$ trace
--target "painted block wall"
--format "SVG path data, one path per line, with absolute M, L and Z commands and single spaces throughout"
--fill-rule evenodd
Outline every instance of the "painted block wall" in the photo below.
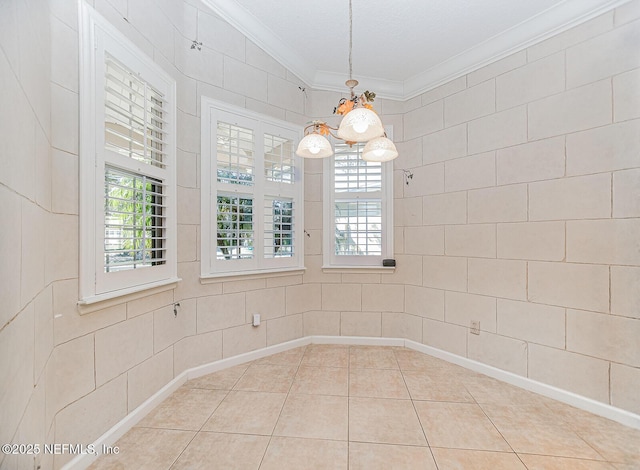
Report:
M 640 212 L 640 15 L 638 2 L 632 2 L 404 103 L 402 112 L 403 140 L 398 147 L 401 156 L 395 161 L 397 187 L 395 205 L 398 264 L 412 273 L 404 287 L 404 317 L 382 312 L 382 329 L 395 318 L 394 331 L 406 330 L 412 339 L 636 413 L 640 413 Z M 470 334 L 470 321 L 480 321 L 481 335 Z M 403 184 L 403 168 L 415 174 L 409 185 Z
M 0 442 L 43 442 L 53 438 L 53 428 L 45 421 L 45 405 L 48 388 L 46 376 L 53 343 L 53 282 L 71 275 L 69 268 L 76 263 L 77 228 L 74 218 L 66 213 L 64 201 L 53 192 L 53 160 L 65 166 L 69 157 L 52 148 L 54 131 L 50 116 L 54 96 L 59 97 L 59 86 L 53 79 L 52 60 L 49 47 L 53 27 L 47 1 L 0 2 L 0 201 L 0 216 L 3 221 L 0 240 Z M 19 461 L 16 457 L 0 455 L 0 467 L 10 469 L 33 468 L 33 457 Z M 67 256 L 52 249 L 63 241 L 70 243 Z M 53 461 L 49 460 L 44 462 L 50 469 Z
M 0 235 L 3 262 L 1 287 L 3 306 L 0 321 L 0 375 L 3 385 L 0 395 L 0 440 L 5 443 L 46 442 L 90 443 L 185 369 L 302 336 L 301 275 L 201 284 L 199 279 L 200 159 L 200 96 L 204 95 L 301 125 L 305 124 L 305 97 L 298 87 L 309 88 L 236 30 L 196 1 L 93 1 L 87 2 L 177 80 L 178 111 L 178 275 L 183 279 L 177 288 L 136 299 L 124 299 L 80 316 L 76 304 L 78 297 L 78 28 L 77 3 L 69 0 L 10 0 L 0 5 L 0 73 L 3 104 L 0 114 L 3 141 L 0 180 L 0 205 L 9 228 Z M 34 468 L 34 458 L 0 457 L 0 469 Z M 45 469 L 62 467 L 71 457 L 67 455 L 48 456 L 37 462 Z M 256 330 L 250 326 L 252 313 L 262 313 L 263 325 Z M 201 51 L 189 48 L 196 36 L 204 44 Z M 179 316 L 173 316 L 173 303 L 180 302 Z
M 395 233 L 397 269 L 393 275 L 322 273 L 321 163 L 306 164 L 306 271 L 304 275 L 201 284 L 199 280 L 199 226 L 200 96 L 205 95 L 299 124 L 330 113 L 341 94 L 311 90 L 249 40 L 193 0 L 132 1 L 96 0 L 89 3 L 178 80 L 178 240 L 180 285 L 175 289 L 118 304 L 81 316 L 77 313 L 78 108 L 77 5 L 69 0 L 10 0 L 0 5 L 0 90 L 5 106 L 1 107 L 0 200 L 6 227 L 0 234 L 2 310 L 0 316 L 0 375 L 9 385 L 0 390 L 0 439 L 4 442 L 91 442 L 186 368 L 310 334 L 393 336 L 413 339 L 637 412 L 640 406 L 633 391 L 640 387 L 638 245 L 639 156 L 638 125 L 638 0 L 407 102 L 375 101 L 385 123 L 393 125 L 401 156 L 395 163 Z M 32 468 L 34 461 L 0 456 L 0 468 Z M 61 468 L 68 456 L 46 457 L 42 468 Z M 253 330 L 249 318 L 260 308 L 264 326 Z M 469 336 L 469 320 L 481 320 L 481 336 Z M 412 170 L 414 178 L 405 186 L 401 168 Z M 197 32 L 203 51 L 189 49 Z M 173 302 L 182 304 L 178 318 L 173 317 Z

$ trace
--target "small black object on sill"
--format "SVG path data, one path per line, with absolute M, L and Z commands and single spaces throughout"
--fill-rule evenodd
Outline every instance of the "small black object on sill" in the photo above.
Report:
M 383 259 L 383 266 L 386 267 L 395 267 L 396 265 L 396 260 L 394 259 Z

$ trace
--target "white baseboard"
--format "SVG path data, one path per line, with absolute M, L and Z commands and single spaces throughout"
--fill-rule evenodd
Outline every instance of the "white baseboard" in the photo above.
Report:
M 245 353 L 189 369 L 181 373 L 187 375 L 187 380 L 189 380 L 213 373 L 231 367 L 259 359 L 291 349 L 311 344 L 311 336 L 301 338 Z
M 640 415 L 597 401 L 587 397 L 515 374 L 507 371 L 435 348 L 410 340 L 405 340 L 406 347 L 444 360 L 497 379 L 510 384 L 547 397 L 620 423 L 627 426 L 640 430 Z
M 113 446 L 115 442 L 138 423 L 151 411 L 187 381 L 196 378 L 238 365 L 298 347 L 310 344 L 312 337 L 304 337 L 298 339 L 238 355 L 185 370 L 150 397 L 101 436 L 93 443 L 95 449 L 101 449 L 105 446 Z M 98 455 L 85 454 L 79 455 L 63 466 L 61 470 L 84 470 L 89 466 L 100 456 Z
M 102 446 L 113 446 L 115 442 L 147 415 L 151 411 L 188 380 L 196 378 L 238 365 L 309 344 L 340 344 L 349 345 L 406 347 L 483 374 L 524 389 L 553 399 L 640 430 L 640 415 L 629 412 L 562 389 L 558 388 L 439 349 L 410 340 L 394 338 L 340 336 L 308 336 L 287 342 L 252 351 L 185 370 L 96 440 L 93 444 L 96 449 L 102 449 Z M 85 454 L 77 456 L 65 465 L 61 470 L 84 470 L 100 456 Z

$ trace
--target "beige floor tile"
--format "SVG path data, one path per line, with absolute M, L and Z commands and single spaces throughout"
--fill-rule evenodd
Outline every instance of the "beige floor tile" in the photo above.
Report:
M 556 401 L 548 398 L 544 405 L 553 413 L 558 423 L 559 422 L 565 423 L 575 431 L 582 430 L 589 430 L 604 426 L 605 428 L 614 423 L 614 422 L 607 419 L 562 403 Z
M 142 427 L 188 430 L 198 431 L 229 392 L 221 390 L 194 389 L 180 388 L 147 415 L 137 426 Z
M 327 395 L 348 396 L 348 389 L 349 377 L 347 368 L 329 367 L 322 367 L 300 366 L 297 373 L 290 391 L 290 393 L 299 393 L 323 395 Z
M 349 444 L 349 470 L 437 470 L 432 454 L 428 447 L 408 446 L 351 442 Z
M 553 414 L 558 420 L 562 420 L 575 431 L 589 433 L 595 430 L 603 430 L 611 432 L 617 432 L 625 434 L 629 431 L 629 428 L 619 423 L 560 402 L 547 398 L 544 403 L 547 408 L 551 409 Z
M 552 426 L 570 430 L 571 428 L 565 420 L 561 419 L 547 406 L 535 404 L 531 405 L 504 405 L 480 404 L 481 408 L 498 429 L 507 428 L 521 428 L 525 429 L 531 426 Z
M 414 400 L 462 402 L 476 403 L 474 399 L 467 391 L 458 379 L 454 377 L 444 377 L 438 374 L 434 376 L 432 373 L 419 370 L 404 370 L 402 374 L 411 397 Z
M 119 454 L 103 455 L 88 468 L 92 470 L 134 469 L 141 470 L 160 470 L 169 469 L 174 462 L 196 434 L 195 432 L 144 428 L 133 428 L 114 444 L 119 450 Z
M 585 441 L 607 460 L 621 464 L 627 463 L 640 469 L 640 430 L 630 428 L 614 421 L 556 402 L 548 406 L 559 414 L 565 413 L 564 417 L 569 426 Z
M 527 470 L 515 453 L 511 452 L 496 452 L 440 448 L 432 448 L 433 453 L 439 470 Z
M 519 454 L 520 459 L 524 462 L 528 470 L 615 470 L 614 466 L 608 463 L 599 461 L 546 456 L 526 454 Z
M 640 469 L 640 430 L 628 428 L 617 423 L 612 423 L 609 426 L 582 430 L 577 431 L 577 434 L 607 460 L 615 463 L 634 464 Z
M 247 363 L 226 369 L 191 380 L 187 381 L 183 387 L 190 388 L 218 389 L 225 390 L 231 390 L 236 383 L 249 367 L 251 363 Z
M 292 366 L 298 366 L 300 363 L 305 352 L 306 346 L 302 347 L 296 348 L 279 353 L 274 354 L 254 361 L 255 364 L 287 365 Z
M 188 381 L 118 441 L 120 454 L 100 457 L 90 469 L 259 469 L 285 469 L 342 468 L 358 469 L 495 470 L 523 470 L 519 456 L 530 470 L 640 470 L 640 431 L 406 348 L 373 347 L 337 345 L 309 345 Z M 374 398 L 391 396 L 404 398 Z
M 258 470 L 270 437 L 247 435 L 205 432 L 199 432 L 179 458 L 171 469 L 172 470 Z
M 423 446 L 427 444 L 411 400 L 382 399 L 372 398 L 349 398 L 349 441 Z
M 339 367 L 348 367 L 349 361 L 349 346 L 343 345 L 309 345 L 306 349 L 302 360 L 301 365 L 306 366 Z
M 295 376 L 297 367 L 293 366 L 270 365 L 268 364 L 261 365 L 257 364 L 252 364 L 234 386 L 233 390 L 272 392 L 277 392 L 284 393 L 288 392 Z
M 561 426 L 545 425 L 531 423 L 524 427 L 514 427 L 498 424 L 497 427 L 515 452 L 533 454 L 595 460 L 606 460 L 574 432 Z
M 430 446 L 435 447 L 442 447 L 475 450 L 511 451 L 510 447 L 477 404 L 416 401 L 415 405 L 420 421 L 425 432 Z
M 395 356 L 401 370 L 405 371 L 406 370 L 431 371 L 441 368 L 459 367 L 443 360 L 421 353 L 417 351 L 405 348 L 392 348 Z
M 225 398 L 202 428 L 203 431 L 208 431 L 264 435 L 271 435 L 279 416 L 286 398 L 286 393 L 231 391 Z
M 314 439 L 308 439 L 284 437 L 273 437 L 266 451 L 260 470 L 334 470 L 347 469 L 348 445 L 347 441 L 337 441 Z
M 274 432 L 276 436 L 342 440 L 347 440 L 348 410 L 348 397 L 318 395 L 290 394 L 286 400 Z
M 352 346 L 350 349 L 350 360 L 349 364 L 351 368 L 389 369 L 399 369 L 398 362 L 392 349 L 388 348 L 365 346 Z
M 402 374 L 399 370 L 387 369 L 351 369 L 349 377 L 349 396 L 356 397 L 388 398 L 405 399 L 409 399 L 409 394 L 403 378 Z
M 542 396 L 500 381 L 484 375 L 478 374 L 474 374 L 461 379 L 463 385 L 478 403 L 505 405 L 522 405 L 541 404 L 545 402 L 546 398 Z

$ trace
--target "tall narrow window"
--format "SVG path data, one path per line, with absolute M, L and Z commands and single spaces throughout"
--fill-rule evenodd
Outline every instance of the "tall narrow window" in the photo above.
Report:
M 369 162 L 362 160 L 361 155 L 364 144 L 357 143 L 351 146 L 345 143 L 335 143 L 335 156 L 326 159 L 325 167 L 324 216 L 324 260 L 324 267 L 382 267 L 382 259 L 393 257 L 392 176 L 392 163 Z
M 81 262 L 80 291 L 81 303 L 90 303 L 176 282 L 175 155 L 175 82 L 162 70 L 93 10 L 82 2 L 81 49 L 81 102 L 80 193 Z
M 302 226 L 302 161 L 294 152 L 299 136 L 299 127 L 209 99 L 203 97 L 202 140 L 202 278 L 297 270 L 303 267 L 303 238 L 300 234 Z

